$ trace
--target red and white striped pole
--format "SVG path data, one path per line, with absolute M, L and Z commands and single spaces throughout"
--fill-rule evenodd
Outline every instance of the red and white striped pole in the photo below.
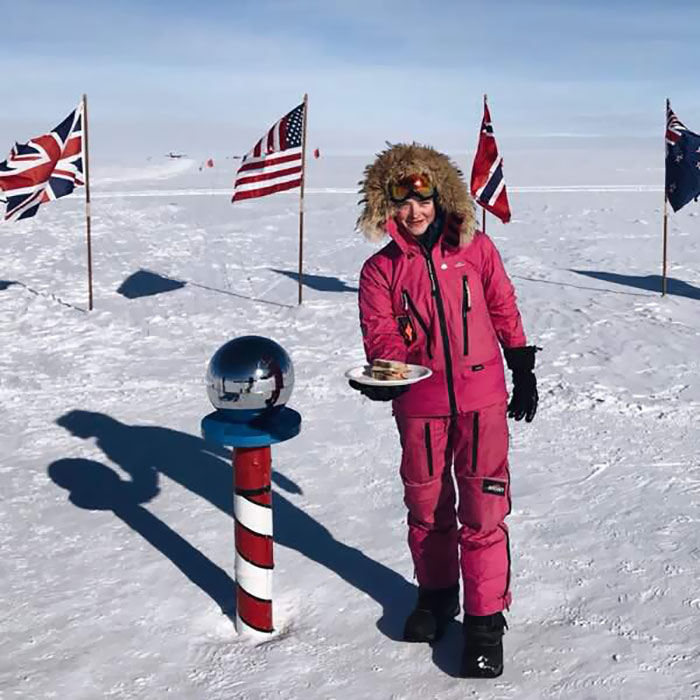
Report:
M 202 437 L 214 443 L 232 448 L 235 529 L 236 629 L 241 636 L 266 640 L 274 634 L 272 607 L 273 535 L 271 477 L 271 445 L 289 440 L 300 432 L 301 414 L 286 406 L 294 385 L 294 371 L 291 359 L 284 349 L 274 341 L 261 336 L 244 336 L 227 342 L 215 352 L 208 365 L 206 383 L 209 399 L 216 410 L 201 420 Z
M 233 451 L 235 537 L 236 556 L 235 561 L 235 576 L 237 584 L 236 601 L 236 628 L 239 633 L 249 637 L 268 638 L 274 633 L 272 614 L 272 591 L 273 547 L 271 476 L 271 451 L 269 446 L 259 447 L 236 447 Z

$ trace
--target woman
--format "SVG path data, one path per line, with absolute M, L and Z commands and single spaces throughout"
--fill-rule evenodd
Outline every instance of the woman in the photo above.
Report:
M 432 376 L 407 387 L 372 387 L 351 381 L 351 385 L 373 400 L 391 400 L 402 444 L 401 474 L 408 513 L 408 540 L 419 586 L 417 606 L 405 622 L 404 637 L 407 641 L 433 642 L 440 638 L 448 622 L 459 613 L 459 584 L 461 567 L 464 613 L 464 648 L 461 672 L 464 677 L 497 677 L 503 670 L 502 638 L 506 624 L 503 612 L 511 602 L 509 535 L 504 520 L 510 509 L 510 481 L 508 469 L 508 430 L 506 416 L 533 421 L 538 400 L 534 370 L 536 347 L 527 345 L 512 285 L 493 242 L 475 227 L 474 205 L 458 169 L 446 156 L 424 145 L 397 144 L 380 154 L 366 170 L 361 190 L 364 208 L 357 227 L 373 242 L 388 234 L 392 241 L 366 261 L 361 271 L 359 298 L 361 328 L 367 360 L 388 359 L 430 367 Z M 501 347 L 515 387 L 508 407 Z

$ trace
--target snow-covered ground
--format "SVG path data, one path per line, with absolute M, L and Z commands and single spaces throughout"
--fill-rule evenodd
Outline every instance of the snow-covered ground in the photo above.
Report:
M 662 173 L 651 158 L 617 159 L 625 168 L 582 168 L 596 159 L 583 153 L 550 156 L 558 171 L 527 155 L 511 165 L 513 222 L 504 227 L 491 217 L 487 223 L 516 286 L 529 340 L 545 348 L 537 357 L 541 404 L 533 424 L 511 424 L 513 586 L 504 676 L 492 682 L 457 679 L 461 637 L 457 622 L 435 648 L 405 644 L 398 637 L 415 593 L 398 469 L 398 441 L 388 406 L 369 403 L 347 387 L 342 372 L 363 359 L 355 304 L 359 267 L 374 249 L 353 231 L 358 209 L 354 190 L 366 158 L 324 158 L 311 164 L 306 213 L 304 306 L 297 307 L 297 193 L 230 205 L 228 191 L 237 162 L 217 159 L 215 168 L 198 171 L 199 160 L 148 162 L 135 172 L 94 166 L 93 230 L 95 309 L 88 314 L 83 208 L 80 196 L 45 206 L 34 220 L 0 226 L 0 548 L 0 697 L 4 700 L 127 698 L 279 699 L 700 698 L 700 459 L 697 434 L 700 412 L 698 305 L 700 301 L 700 211 L 694 203 L 670 218 L 670 295 L 660 297 Z M 273 449 L 275 476 L 275 638 L 258 647 L 237 637 L 229 616 L 233 600 L 232 476 L 228 455 L 199 439 L 199 420 L 211 410 L 202 381 L 212 352 L 230 338 L 254 332 L 282 343 L 295 361 L 296 385 L 290 403 L 304 418 L 301 435 Z

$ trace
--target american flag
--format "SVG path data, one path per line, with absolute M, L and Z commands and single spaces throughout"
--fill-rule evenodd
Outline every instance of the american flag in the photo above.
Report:
M 700 135 L 688 130 L 667 104 L 666 145 L 666 163 L 665 174 L 666 196 L 675 212 L 700 195 Z
M 6 160 L 0 163 L 0 190 L 7 205 L 4 217 L 6 221 L 33 217 L 41 204 L 69 195 L 76 186 L 84 186 L 83 162 L 83 102 L 73 112 L 49 133 L 38 137 L 24 144 L 16 143 Z
M 276 123 L 243 158 L 243 162 L 237 173 L 232 202 L 259 197 L 300 186 L 302 179 L 302 141 L 305 104 L 303 102 Z
M 485 99 L 484 104 L 484 111 L 478 145 L 472 168 L 471 179 L 471 193 L 480 205 L 506 223 L 510 220 L 511 216 L 502 168 L 502 158 L 499 154 L 492 126 L 490 113 Z

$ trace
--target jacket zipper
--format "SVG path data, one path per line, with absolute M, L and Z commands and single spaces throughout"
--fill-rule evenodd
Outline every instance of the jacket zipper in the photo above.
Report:
M 472 445 L 472 472 L 477 473 L 479 437 L 479 413 L 475 412 L 473 416 Z
M 465 356 L 469 354 L 469 345 L 468 322 L 468 313 L 471 309 L 471 299 L 467 276 L 465 274 L 462 278 L 463 286 L 463 303 L 462 307 L 463 327 L 463 353 Z
M 432 477 L 434 473 L 434 469 L 433 462 L 431 442 L 430 429 L 429 423 L 425 423 L 425 442 L 427 454 L 428 466 L 428 474 Z
M 423 255 L 426 261 L 429 276 L 431 284 L 432 293 L 435 299 L 437 309 L 445 355 L 445 370 L 447 385 L 450 408 L 450 413 L 453 417 L 457 415 L 457 404 L 454 390 L 453 377 L 452 362 L 449 345 L 449 339 L 445 312 L 442 299 L 437 281 L 437 278 L 433 262 L 429 252 L 422 250 Z
M 504 595 L 504 599 L 506 598 L 509 592 L 511 575 L 511 555 L 509 534 L 507 528 L 501 525 L 506 537 L 507 557 L 508 565 L 506 585 Z M 506 464 L 506 474 L 507 478 L 506 487 L 508 502 L 508 509 L 505 518 L 511 513 L 512 507 L 512 503 L 510 491 L 510 472 L 508 467 Z
M 402 293 L 404 304 L 404 308 L 407 313 L 412 313 L 426 336 L 427 352 L 429 358 L 432 359 L 431 340 L 430 332 L 427 325 L 419 313 L 408 293 L 408 291 L 404 289 Z
M 506 541 L 507 561 L 508 566 L 507 571 L 506 583 L 505 588 L 503 595 L 504 601 L 507 597 L 509 592 L 510 587 L 511 573 L 511 561 L 510 540 L 508 530 L 503 524 L 499 525 L 504 533 Z

